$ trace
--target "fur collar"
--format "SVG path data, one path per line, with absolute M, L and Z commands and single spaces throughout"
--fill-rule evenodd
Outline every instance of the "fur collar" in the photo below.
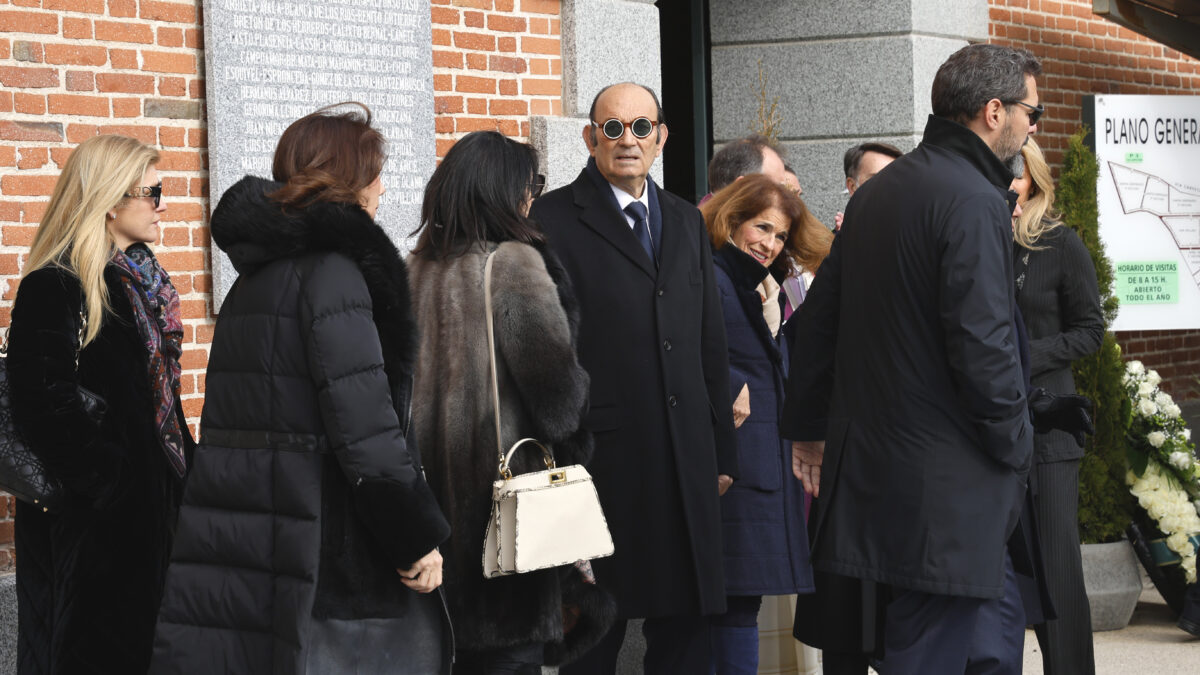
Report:
M 266 195 L 280 188 L 282 184 L 247 175 L 228 189 L 222 196 L 211 217 L 211 232 L 214 243 L 226 253 L 239 274 L 246 275 L 276 260 L 318 252 L 339 253 L 351 259 L 363 274 L 373 304 L 373 316 L 383 349 L 385 368 L 394 396 L 398 387 L 403 388 L 405 406 L 417 343 L 417 331 L 412 312 L 406 267 L 396 247 L 381 227 L 362 209 L 356 205 L 322 202 L 294 212 L 285 212 Z

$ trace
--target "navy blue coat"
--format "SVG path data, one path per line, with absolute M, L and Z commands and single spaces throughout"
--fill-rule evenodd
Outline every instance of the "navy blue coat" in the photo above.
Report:
M 779 427 L 788 363 L 786 342 L 771 335 L 764 316 L 757 288 L 769 270 L 735 246 L 727 245 L 714 252 L 715 278 L 720 294 L 729 350 L 731 397 L 736 398 L 744 385 L 749 387 L 751 414 L 737 431 L 739 478 L 721 499 L 722 529 L 726 591 L 728 595 L 776 595 L 812 592 L 813 586 L 804 510 L 803 487 L 791 471 L 790 442 L 781 438 Z

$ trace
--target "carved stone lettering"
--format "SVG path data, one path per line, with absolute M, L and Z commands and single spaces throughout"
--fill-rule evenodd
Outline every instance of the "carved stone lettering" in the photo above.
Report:
M 272 157 L 278 137 L 291 122 L 323 106 L 344 101 L 359 101 L 371 107 L 374 125 L 388 140 L 388 159 L 382 175 L 386 188 L 377 217 L 392 239 L 403 249 L 417 224 L 424 183 L 433 170 L 435 157 L 432 78 L 432 40 L 428 2 L 419 0 L 204 0 L 207 107 L 208 111 L 211 197 L 214 207 L 225 190 L 247 173 L 270 178 Z M 237 275 L 225 255 L 213 246 L 214 304 L 218 306 Z

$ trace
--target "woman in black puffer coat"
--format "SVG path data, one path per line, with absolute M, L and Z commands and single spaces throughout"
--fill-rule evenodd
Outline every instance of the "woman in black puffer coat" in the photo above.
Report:
M 449 527 L 422 476 L 418 453 L 406 440 L 416 333 L 410 307 L 405 267 L 394 245 L 373 218 L 382 189 L 383 137 L 370 126 L 370 115 L 325 109 L 294 122 L 282 135 L 273 160 L 276 183 L 248 176 L 225 192 L 211 219 L 213 241 L 227 253 L 240 275 L 221 307 L 209 361 L 201 443 L 187 487 L 154 645 L 153 673 L 407 673 L 427 675 L 450 670 L 450 633 L 440 595 L 441 559 L 435 548 L 449 536 Z

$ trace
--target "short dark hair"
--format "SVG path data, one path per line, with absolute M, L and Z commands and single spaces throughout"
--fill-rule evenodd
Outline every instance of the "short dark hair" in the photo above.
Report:
M 931 92 L 933 114 L 963 124 L 973 119 L 988 101 L 997 99 L 1009 106 L 1027 96 L 1025 76 L 1039 76 L 1042 71 L 1040 61 L 1028 50 L 989 44 L 973 44 L 958 50 L 941 65 L 935 77 Z
M 634 82 L 628 81 L 610 84 L 602 88 L 593 98 L 589 111 L 589 120 L 596 123 L 595 112 L 598 100 L 607 91 L 614 87 L 622 85 L 631 85 L 639 87 L 650 94 L 655 105 L 656 111 L 656 122 L 660 124 L 664 123 L 664 111 L 657 95 L 651 87 Z
M 443 259 L 464 254 L 473 248 L 485 251 L 487 242 L 515 241 L 532 244 L 544 241 L 544 235 L 536 223 L 523 214 L 524 205 L 530 194 L 530 183 L 538 168 L 538 154 L 532 146 L 513 140 L 495 131 L 480 131 L 467 134 L 453 145 L 434 172 L 425 188 L 420 223 L 415 232 L 419 239 L 413 253 L 431 259 Z
M 761 173 L 763 164 L 763 148 L 772 150 L 782 159 L 784 155 L 783 149 L 764 136 L 755 134 L 729 142 L 722 147 L 713 157 L 708 166 L 708 180 L 710 192 L 715 193 L 736 181 L 739 176 Z
M 862 157 L 868 152 L 875 152 L 896 159 L 902 156 L 903 152 L 891 144 L 880 142 L 869 142 L 854 146 L 848 149 L 844 156 L 844 173 L 846 178 L 856 178 Z
M 371 126 L 372 114 L 366 105 L 356 102 L 344 102 L 324 107 L 292 123 L 281 135 L 274 153 L 272 173 L 275 180 L 285 185 L 268 196 L 284 208 L 302 208 L 317 202 L 360 204 L 359 193 L 380 176 L 386 157 L 386 141 L 380 132 Z

